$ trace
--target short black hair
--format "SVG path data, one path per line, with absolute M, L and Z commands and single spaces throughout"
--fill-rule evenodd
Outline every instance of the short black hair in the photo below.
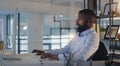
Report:
M 94 18 L 95 20 L 96 16 L 95 13 L 90 9 L 82 9 L 84 10 L 80 10 L 79 13 L 80 14 L 85 17 L 92 18 Z

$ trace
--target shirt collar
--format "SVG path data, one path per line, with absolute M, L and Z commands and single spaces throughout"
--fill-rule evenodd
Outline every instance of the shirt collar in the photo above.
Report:
M 82 36 L 84 36 L 94 31 L 92 29 L 88 29 L 80 33 L 79 34 L 80 38 Z

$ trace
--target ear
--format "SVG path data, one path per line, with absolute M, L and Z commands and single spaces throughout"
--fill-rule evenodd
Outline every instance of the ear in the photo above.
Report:
M 89 20 L 88 24 L 87 24 L 89 28 L 92 28 L 93 24 L 93 21 L 91 20 Z

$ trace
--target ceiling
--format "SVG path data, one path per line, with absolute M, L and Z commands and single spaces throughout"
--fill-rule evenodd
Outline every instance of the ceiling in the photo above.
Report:
M 25 1 L 38 2 L 46 3 L 50 3 L 58 5 L 71 6 L 73 4 L 78 5 L 75 3 L 79 3 L 80 5 L 84 4 L 84 2 L 83 4 L 84 0 L 22 0 L 20 1 Z
M 77 8 L 83 7 L 84 5 L 83 1 L 85 0 L 0 0 L 0 11 L 2 14 L 9 13 L 8 11 L 15 11 L 15 9 L 17 9 L 23 11 L 38 12 L 46 13 L 50 12 L 51 8 L 51 5 L 55 6 L 53 7 L 60 6 L 62 7 L 60 8 L 64 7 L 69 8 L 67 7 L 73 6 Z
M 77 9 L 75 10 L 79 10 L 84 7 L 84 0 L 0 0 L 0 12 L 3 14 L 9 13 L 9 11 L 15 11 L 17 9 L 20 11 L 25 11 L 34 12 L 45 13 L 49 13 L 51 10 L 51 6 L 55 7 L 57 8 L 55 9 L 60 11 L 59 8 L 62 8 L 60 9 L 65 8 L 70 8 L 71 7 L 75 9 L 73 10 Z M 109 2 L 109 0 L 101 0 L 101 4 L 102 8 L 103 8 L 106 2 Z M 55 11 L 57 12 L 59 11 Z
M 34 2 L 46 3 L 50 3 L 51 4 L 52 3 L 53 4 L 65 6 L 74 6 L 79 7 L 84 6 L 84 0 L 19 0 L 19 1 L 23 1 Z M 104 5 L 104 3 L 109 2 L 109 0 L 101 0 L 101 4 Z M 85 0 L 86 1 L 88 0 Z

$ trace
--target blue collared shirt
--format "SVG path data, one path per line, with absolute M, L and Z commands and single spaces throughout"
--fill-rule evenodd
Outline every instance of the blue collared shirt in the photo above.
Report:
M 64 60 L 63 52 L 64 54 L 68 54 L 72 53 L 73 55 L 73 60 L 76 61 L 78 60 L 85 61 L 93 54 L 95 53 L 98 48 L 99 44 L 99 37 L 97 33 L 93 30 L 92 29 L 88 29 L 88 30 L 82 32 L 79 34 L 78 32 L 77 34 L 64 48 L 58 49 L 48 51 L 46 52 L 58 55 L 59 60 Z

